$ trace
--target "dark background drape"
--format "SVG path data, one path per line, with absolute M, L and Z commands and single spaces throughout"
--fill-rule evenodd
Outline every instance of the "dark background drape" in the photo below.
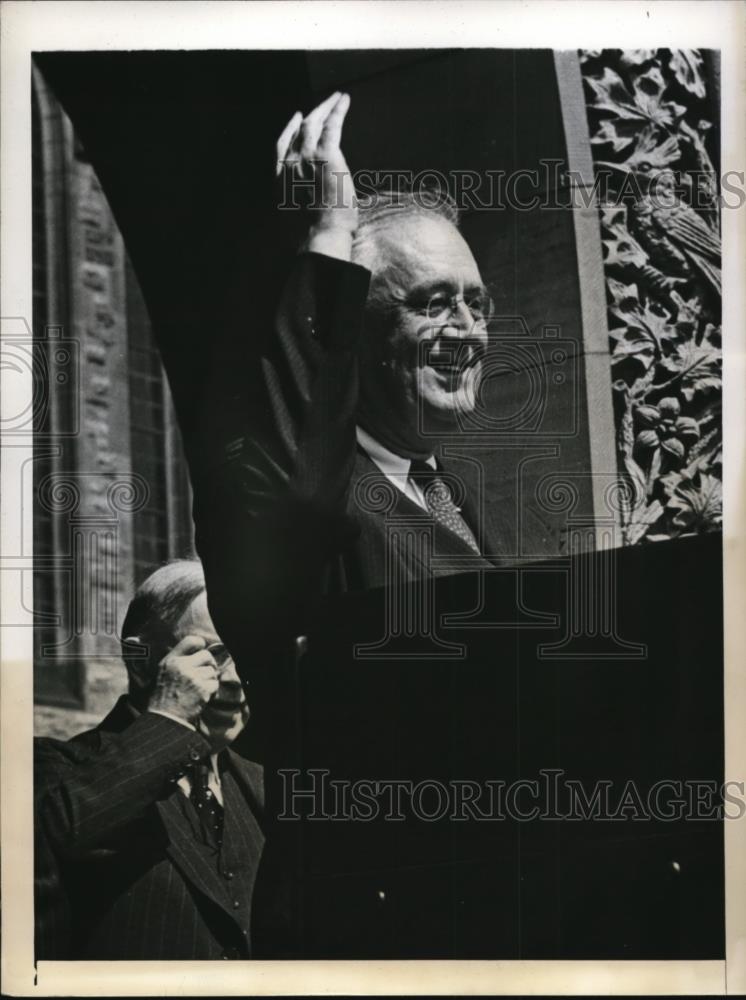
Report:
M 274 181 L 275 139 L 296 108 L 306 112 L 335 88 L 350 91 L 353 105 L 345 127 L 344 148 L 352 171 L 434 171 L 447 178 L 454 194 L 455 172 L 468 170 L 479 177 L 477 196 L 489 209 L 466 206 L 461 223 L 496 302 L 498 358 L 485 389 L 486 410 L 500 421 L 486 440 L 483 432 L 465 436 L 464 441 L 486 441 L 477 458 L 484 463 L 490 520 L 507 556 L 552 555 L 561 550 L 563 518 L 537 499 L 534 485 L 549 472 L 586 472 L 589 466 L 579 298 L 572 212 L 508 209 L 496 178 L 518 170 L 537 171 L 536 179 L 517 185 L 518 198 L 551 196 L 566 154 L 551 51 L 448 50 L 388 52 L 175 52 L 43 53 L 34 59 L 66 110 L 106 192 L 139 279 L 171 386 L 193 475 L 203 475 L 228 442 L 263 418 L 251 409 L 252 364 L 268 332 L 278 290 L 299 237 L 299 213 L 276 211 L 280 196 Z M 590 478 L 584 477 L 577 511 L 590 510 Z M 559 355 L 547 344 L 545 324 L 565 342 Z

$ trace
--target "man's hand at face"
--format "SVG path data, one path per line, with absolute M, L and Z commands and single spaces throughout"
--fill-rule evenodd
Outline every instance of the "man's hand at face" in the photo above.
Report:
M 160 711 L 177 717 L 192 725 L 196 725 L 206 704 L 219 688 L 217 663 L 207 647 L 207 642 L 202 636 L 186 635 L 160 661 L 154 689 L 148 703 L 148 710 Z
M 313 220 L 305 249 L 350 261 L 353 237 L 358 223 L 357 201 L 353 180 L 340 146 L 343 123 L 350 105 L 349 95 L 337 92 L 319 105 L 304 118 L 298 111 L 290 120 L 277 141 L 276 147 L 277 159 L 276 172 L 278 176 L 284 171 L 288 172 L 287 184 L 291 186 L 293 177 L 313 181 L 314 201 L 311 207 Z
M 244 728 L 249 717 L 249 709 L 243 689 L 232 658 L 218 655 L 219 686 L 217 691 L 205 706 L 201 716 L 198 728 L 211 744 L 213 751 L 217 751 L 231 744 Z

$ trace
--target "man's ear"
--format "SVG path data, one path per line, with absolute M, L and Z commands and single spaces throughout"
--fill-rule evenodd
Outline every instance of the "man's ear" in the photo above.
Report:
M 146 643 L 138 636 L 127 637 L 122 640 L 123 645 L 128 652 L 125 659 L 131 687 L 142 690 L 148 688 L 152 682 L 149 651 Z

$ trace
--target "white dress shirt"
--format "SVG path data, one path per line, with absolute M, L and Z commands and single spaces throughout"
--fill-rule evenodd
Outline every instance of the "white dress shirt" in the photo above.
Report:
M 377 441 L 367 432 L 359 426 L 356 429 L 357 440 L 359 444 L 390 482 L 423 510 L 427 510 L 422 491 L 417 483 L 410 479 L 410 473 L 411 461 L 391 451 Z M 432 456 L 425 461 L 433 470 L 437 469 L 436 459 Z

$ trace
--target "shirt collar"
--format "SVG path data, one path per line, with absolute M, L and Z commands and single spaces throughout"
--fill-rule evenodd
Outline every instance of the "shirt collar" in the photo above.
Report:
M 406 478 L 410 473 L 411 460 L 393 452 L 380 443 L 361 427 L 357 425 L 356 434 L 358 443 L 386 476 L 401 477 Z M 436 469 L 438 464 L 432 455 L 426 462 L 431 468 Z

